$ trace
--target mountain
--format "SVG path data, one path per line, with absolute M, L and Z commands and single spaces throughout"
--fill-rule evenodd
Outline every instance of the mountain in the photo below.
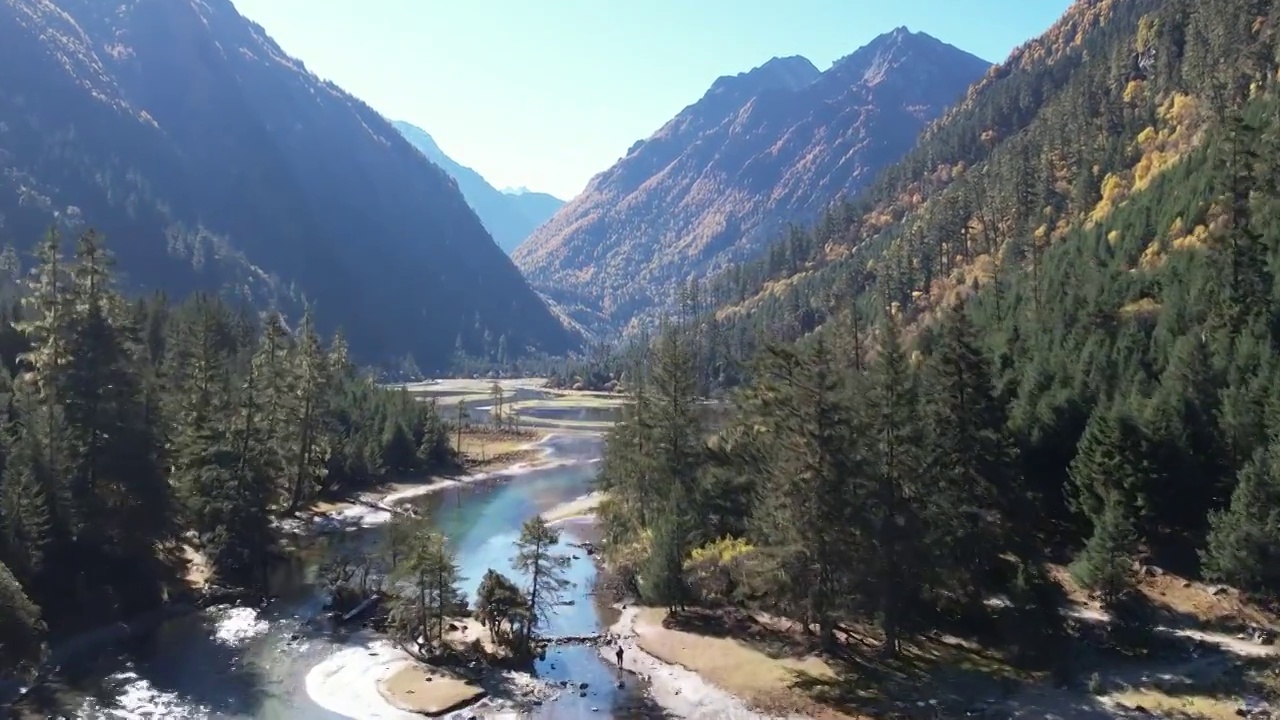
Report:
M 700 276 L 753 256 L 790 223 L 810 223 L 832 200 L 866 186 L 880 168 L 907 153 L 926 124 L 963 96 L 965 89 L 988 70 L 989 63 L 924 34 L 901 28 L 882 35 L 822 73 L 803 57 L 776 58 L 746 73 L 718 78 L 702 98 L 684 109 L 651 137 L 635 144 L 617 164 L 593 178 L 586 189 L 517 249 L 512 258 L 534 285 L 589 328 L 615 328 L 669 300 L 673 289 L 693 275 Z
M 552 218 L 566 202 L 548 193 L 532 191 L 524 188 L 514 190 L 506 189 L 502 191 L 510 200 L 533 224 L 534 229 Z
M 940 318 L 957 305 L 972 314 L 994 360 L 1004 371 L 1001 390 L 1017 398 L 1016 415 L 1043 438 L 1076 438 L 1089 411 L 1121 386 L 1138 399 L 1161 382 L 1172 353 L 1213 352 L 1206 388 L 1222 378 L 1271 374 L 1271 369 L 1246 366 L 1260 357 L 1229 345 L 1256 341 L 1239 335 L 1250 299 L 1261 309 L 1273 306 L 1277 291 L 1268 259 L 1277 256 L 1275 151 L 1280 141 L 1280 90 L 1277 86 L 1280 2 L 1243 0 L 1079 0 L 1047 32 L 1018 48 L 923 134 L 918 145 L 855 198 L 836 205 L 813 226 L 776 242 L 759 259 L 732 266 L 699 287 L 710 337 L 716 338 L 717 376 L 732 384 L 747 374 L 757 335 L 799 341 L 827 332 L 849 334 L 849 327 L 830 324 L 860 307 L 862 328 L 891 315 L 907 334 L 927 340 Z M 1123 371 L 1113 370 L 1107 353 L 1123 355 Z M 1071 450 L 1065 446 L 1043 450 L 1057 457 Z
M 4 239 L 25 248 L 55 219 L 72 227 L 91 224 L 106 235 L 130 287 L 182 295 L 198 289 L 222 290 L 264 306 L 273 302 L 297 312 L 304 300 L 313 305 L 322 330 L 344 329 L 356 358 L 373 362 L 411 354 L 428 369 L 444 366 L 459 341 L 470 353 L 496 347 L 501 337 L 513 353 L 533 348 L 562 352 L 576 342 L 491 239 L 452 179 L 424 158 L 379 114 L 284 53 L 261 28 L 239 14 L 229 0 L 0 0 L 0 209 Z
M 641 391 L 675 410 L 652 422 L 619 424 L 607 444 L 612 498 L 682 494 L 666 514 L 630 501 L 604 523 L 614 547 L 637 552 L 702 543 L 704 578 L 730 567 L 742 577 L 769 578 L 783 556 L 800 572 L 759 589 L 795 620 L 822 628 L 832 655 L 880 659 L 954 629 L 977 643 L 970 650 L 1011 663 L 986 672 L 1046 671 L 979 713 L 991 717 L 1055 717 L 1064 706 L 1113 717 L 1117 696 L 1095 687 L 1064 690 L 1081 657 L 1123 649 L 1153 670 L 1126 664 L 1130 696 L 1173 709 L 1190 696 L 1168 697 L 1155 666 L 1195 662 L 1201 648 L 1155 640 L 1177 615 L 1192 623 L 1256 613 L 1275 624 L 1274 608 L 1247 607 L 1280 591 L 1280 151 L 1280 0 L 1080 0 L 1047 32 L 1015 51 L 923 136 L 919 146 L 856 197 L 775 244 L 759 261 L 735 267 L 697 294 L 719 306 L 691 325 L 669 324 L 646 358 L 614 360 L 614 378 L 647 358 L 660 382 Z M 972 674 L 951 689 L 936 671 L 917 694 L 896 680 L 862 693 L 770 695 L 777 713 L 884 718 L 926 698 L 957 697 L 976 684 Z M 732 407 L 718 420 L 714 455 L 701 475 L 684 455 L 664 465 L 653 449 L 702 431 L 692 407 L 698 378 L 724 379 L 726 353 L 745 360 Z M 723 586 L 695 581 L 678 586 L 685 602 L 720 601 Z M 640 569 L 638 582 L 661 588 L 679 581 L 681 566 Z M 689 517 L 708 518 L 692 535 L 648 533 Z M 830 630 L 841 623 L 863 628 L 847 645 Z M 1085 596 L 1103 623 L 1076 623 Z M 762 352 L 740 352 L 761 331 L 772 338 Z M 944 701 L 936 715 L 959 718 L 967 712 Z M 1226 692 L 1243 696 L 1257 682 L 1247 678 Z
M 480 218 L 499 246 L 508 254 L 553 214 L 563 202 L 549 195 L 538 193 L 513 194 L 497 190 L 474 170 L 458 163 L 443 152 L 427 132 L 407 122 L 395 121 L 391 124 L 426 157 L 441 168 L 455 180 L 467 202 Z M 548 204 L 554 204 L 555 208 L 547 210 Z

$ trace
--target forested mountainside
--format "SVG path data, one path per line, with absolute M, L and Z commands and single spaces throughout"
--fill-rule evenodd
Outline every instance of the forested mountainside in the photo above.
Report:
M 412 354 L 423 367 L 442 367 L 460 342 L 472 353 L 494 352 L 501 338 L 512 354 L 531 346 L 561 353 L 575 342 L 491 239 L 446 174 L 426 160 L 376 112 L 283 53 L 262 29 L 239 15 L 229 0 L 121 0 L 3 0 L 0 4 L 0 229 L 5 242 L 28 248 L 55 219 L 69 228 L 88 222 L 114 240 L 124 281 L 129 288 L 160 288 L 178 297 L 196 289 L 216 290 L 266 306 L 276 301 L 296 319 L 304 300 L 313 304 L 324 331 L 345 327 L 354 355 L 371 363 Z
M 708 92 L 646 140 L 636 143 L 622 160 L 593 179 L 585 190 L 516 250 L 512 257 L 534 285 L 585 326 L 596 330 L 624 328 L 634 316 L 665 305 L 684 281 L 754 257 L 772 236 L 792 222 L 810 223 L 835 199 L 863 188 L 881 167 L 901 158 L 913 145 L 921 129 L 964 95 L 964 90 L 987 70 L 989 63 L 928 36 L 901 28 L 881 36 L 822 73 L 802 57 L 776 58 L 749 72 L 716 80 Z
M 930 310 L 983 292 L 1003 291 L 1024 274 L 1039 284 L 1038 301 L 1044 301 L 1046 252 L 1101 231 L 1117 251 L 1132 244 L 1144 252 L 1128 279 L 1167 273 L 1164 256 L 1203 245 L 1222 222 L 1211 193 L 1222 189 L 1209 185 L 1207 148 L 1223 137 L 1234 98 L 1266 103 L 1268 84 L 1241 80 L 1231 70 L 1233 62 L 1248 71 L 1271 62 L 1271 25 L 1239 27 L 1242 17 L 1268 17 L 1269 4 L 1259 14 L 1242 2 L 1229 6 L 1226 18 L 1212 19 L 1215 4 L 1151 3 L 1144 0 L 1077 2 L 1046 34 L 1023 45 L 971 89 L 966 99 L 925 132 L 920 145 L 855 199 L 835 206 L 807 231 L 783 235 L 760 259 L 735 266 L 687 292 L 699 311 L 713 308 L 717 320 L 710 328 L 725 359 L 745 358 L 757 333 L 795 340 L 823 324 L 831 306 L 862 296 L 864 310 L 888 301 L 908 319 L 928 316 Z M 1135 235 L 1111 234 L 1113 210 L 1152 191 L 1201 194 L 1204 203 Z M 1171 172 L 1197 184 L 1158 184 Z M 1244 47 L 1226 47 L 1235 40 L 1250 40 Z
M 1041 666 L 1071 664 L 1062 593 L 1045 562 L 1069 560 L 1071 574 L 1111 618 L 1109 641 L 1127 649 L 1150 647 L 1153 625 L 1180 622 L 1136 591 L 1152 565 L 1235 587 L 1246 597 L 1273 599 L 1280 586 L 1274 559 L 1280 551 L 1280 310 L 1276 268 L 1280 258 L 1280 3 L 1273 0 L 1091 0 L 1077 3 L 1048 33 L 1020 48 L 926 134 L 920 146 L 859 199 L 712 286 L 711 296 L 729 303 L 684 330 L 670 330 L 629 377 L 644 380 L 635 416 L 611 437 L 602 475 L 610 499 L 603 509 L 614 552 L 653 601 L 670 606 L 696 601 L 744 603 L 817 624 L 828 647 L 839 643 L 835 627 L 870 627 L 890 651 L 935 629 L 981 640 Z M 731 416 L 708 448 L 690 399 L 709 383 L 727 381 L 731 355 L 747 359 Z
M 0 658 L 0 696 L 13 676 L 24 677 L 45 657 L 47 633 L 59 637 L 189 596 L 188 574 L 204 572 L 192 563 L 206 558 L 217 586 L 262 591 L 281 528 L 277 519 L 309 504 L 325 489 L 362 487 L 383 481 L 386 473 L 423 472 L 451 462 L 444 423 L 431 405 L 415 402 L 406 393 L 384 390 L 357 373 L 341 336 L 323 342 L 309 313 L 291 334 L 278 314 L 258 315 L 233 308 L 214 296 L 198 295 L 175 307 L 158 295 L 130 303 L 115 288 L 111 257 L 100 236 L 88 232 L 75 244 L 73 261 L 67 262 L 60 238 L 51 233 L 38 248 L 36 265 L 23 283 L 27 300 L 0 313 Z
M 565 202 L 544 193 L 510 193 L 499 191 L 474 170 L 457 162 L 444 153 L 427 132 L 409 123 L 393 120 L 392 125 L 426 157 L 445 171 L 456 183 L 470 207 L 474 210 L 501 249 L 509 254 L 539 226 L 554 214 Z

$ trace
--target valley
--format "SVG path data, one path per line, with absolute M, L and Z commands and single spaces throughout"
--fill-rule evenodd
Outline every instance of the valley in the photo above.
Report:
M 928 720 L 962 718 L 1215 720 L 1280 717 L 1280 281 L 1280 0 L 1070 0 L 769 8 L 657 3 L 614 17 L 568 6 L 371 3 L 366 11 L 277 0 L 0 0 L 0 717 L 118 720 L 141 718 L 309 719 Z

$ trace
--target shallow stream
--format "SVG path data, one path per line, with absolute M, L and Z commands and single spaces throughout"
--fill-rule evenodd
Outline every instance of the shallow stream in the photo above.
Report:
M 322 591 L 316 584 L 316 567 L 333 551 L 335 542 L 375 546 L 383 531 L 376 510 L 358 528 L 317 537 L 312 550 L 276 573 L 277 599 L 261 611 L 247 608 L 216 608 L 166 621 L 155 630 L 63 670 L 74 686 L 93 696 L 84 699 L 77 717 L 89 720 L 148 718 L 196 718 L 322 720 L 410 720 L 418 717 L 385 706 L 375 688 L 375 678 L 391 650 L 365 633 L 334 632 L 317 620 L 322 614 Z M 603 443 L 598 435 L 565 433 L 545 440 L 549 466 L 498 479 L 444 489 L 411 500 L 451 539 L 465 578 L 463 588 L 472 599 L 483 573 L 491 567 L 514 577 L 510 562 L 521 524 L 532 516 L 590 491 Z M 594 647 L 553 647 L 534 672 L 550 682 L 588 683 L 587 696 L 569 690 L 520 716 L 549 719 L 662 717 L 645 696 L 645 687 L 630 676 L 618 690 L 616 669 L 602 661 Z M 566 544 L 591 537 L 589 523 L 561 523 L 563 552 L 576 555 L 567 575 L 574 584 L 545 635 L 580 635 L 601 632 L 609 620 L 591 595 L 596 566 L 581 551 Z M 446 717 L 469 718 L 471 711 L 462 711 Z

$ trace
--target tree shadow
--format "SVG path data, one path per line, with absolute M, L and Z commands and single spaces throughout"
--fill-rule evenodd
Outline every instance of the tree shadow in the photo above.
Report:
M 949 718 L 953 717 L 1028 718 L 1056 717 L 1066 720 L 1148 717 L 1153 709 L 1175 719 L 1180 703 L 1214 703 L 1226 713 L 1236 710 L 1242 697 L 1271 697 L 1280 681 L 1273 671 L 1280 656 L 1247 658 L 1220 644 L 1179 633 L 1175 628 L 1189 627 L 1196 620 L 1152 605 L 1150 632 L 1125 628 L 1119 630 L 1095 619 L 1075 618 L 1061 648 L 1057 672 L 1026 671 L 1013 666 L 1000 653 L 952 636 L 915 638 L 892 660 L 872 648 L 848 642 L 837 657 L 827 656 L 830 675 L 796 672 L 792 686 L 819 704 L 879 718 Z M 1199 716 L 1187 711 L 1182 717 Z
M 245 661 L 245 650 L 217 636 L 217 621 L 197 612 L 162 621 L 155 627 L 109 643 L 99 650 L 86 648 L 84 657 L 58 667 L 11 708 L 14 717 L 81 718 L 89 705 L 101 712 L 132 709 L 128 705 L 142 703 L 157 706 L 170 703 L 199 709 L 202 714 L 253 714 L 263 702 L 267 684 L 259 669 Z
M 784 630 L 762 622 L 750 613 L 740 609 L 730 607 L 718 609 L 690 608 L 668 613 L 662 624 L 668 629 L 709 637 L 729 638 L 742 643 L 774 659 L 801 657 L 820 651 L 820 644 L 816 636 Z

